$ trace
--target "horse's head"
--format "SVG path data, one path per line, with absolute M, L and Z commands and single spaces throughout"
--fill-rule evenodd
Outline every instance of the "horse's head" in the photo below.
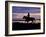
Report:
M 22 18 L 25 19 L 25 16 Z

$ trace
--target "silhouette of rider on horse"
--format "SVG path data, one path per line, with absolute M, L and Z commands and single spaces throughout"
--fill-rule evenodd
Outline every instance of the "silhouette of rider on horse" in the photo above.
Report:
M 27 23 L 30 21 L 32 21 L 32 23 L 35 19 L 36 18 L 30 17 L 29 12 L 28 15 L 23 17 L 23 20 L 24 18 Z

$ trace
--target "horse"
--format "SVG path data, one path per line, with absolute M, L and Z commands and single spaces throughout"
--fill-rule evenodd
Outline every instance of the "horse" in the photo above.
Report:
M 32 21 L 32 23 L 35 19 L 36 18 L 24 16 L 23 19 L 26 19 L 24 20 L 28 22 L 27 23 L 30 21 Z

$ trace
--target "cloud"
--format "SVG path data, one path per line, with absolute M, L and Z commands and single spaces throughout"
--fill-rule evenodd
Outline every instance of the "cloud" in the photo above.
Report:
M 28 13 L 13 13 L 12 16 L 13 19 L 22 19 L 24 17 L 22 16 L 27 16 Z M 37 19 L 40 19 L 40 13 L 30 13 L 30 17 L 33 17 Z

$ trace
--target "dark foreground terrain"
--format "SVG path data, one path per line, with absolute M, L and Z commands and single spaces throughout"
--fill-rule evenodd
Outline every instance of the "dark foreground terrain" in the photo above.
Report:
M 21 23 L 16 22 L 12 23 L 12 30 L 27 30 L 36 29 L 40 29 L 40 23 Z

